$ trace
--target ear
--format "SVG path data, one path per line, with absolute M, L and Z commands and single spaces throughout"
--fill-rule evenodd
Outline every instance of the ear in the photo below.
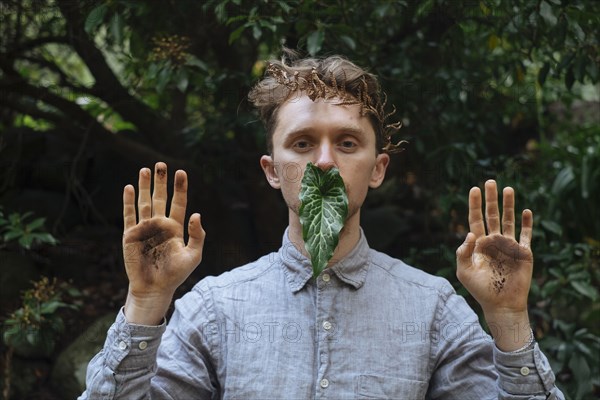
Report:
M 390 159 L 388 153 L 382 153 L 377 155 L 376 163 L 373 169 L 370 182 L 369 187 L 374 189 L 380 186 L 384 179 L 387 168 L 389 164 Z
M 260 164 L 270 185 L 275 189 L 280 189 L 281 186 L 280 181 L 279 174 L 275 166 L 275 162 L 273 160 L 272 156 L 263 155 L 260 160 Z

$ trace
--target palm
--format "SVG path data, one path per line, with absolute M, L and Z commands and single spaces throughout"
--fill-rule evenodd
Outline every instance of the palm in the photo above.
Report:
M 530 249 L 520 245 L 514 240 L 498 234 L 493 234 L 476 240 L 475 249 L 471 258 L 471 265 L 466 265 L 467 268 L 472 268 L 472 273 L 467 276 L 463 284 L 472 291 L 472 295 L 481 303 L 498 303 L 513 309 L 526 307 L 526 296 L 524 301 L 522 293 L 528 293 L 533 262 L 533 256 Z M 486 283 L 485 285 L 477 284 L 480 282 Z
M 189 265 L 193 262 L 186 251 L 182 233 L 184 228 L 174 221 L 164 217 L 156 217 L 149 220 L 143 221 L 124 232 L 123 245 L 126 268 L 131 282 L 136 284 L 131 289 L 136 293 L 142 292 L 145 288 L 161 286 L 173 280 L 181 284 L 189 274 L 195 265 Z
M 526 310 L 533 266 L 533 255 L 529 245 L 532 231 L 532 215 L 528 209 L 523 212 L 520 242 L 515 241 L 514 222 L 514 192 L 509 188 L 504 190 L 503 202 L 502 231 L 500 227 L 500 223 L 495 182 L 489 181 L 486 185 L 486 209 L 487 235 L 481 211 L 481 195 L 478 188 L 472 189 L 469 198 L 469 221 L 471 230 L 464 244 L 457 250 L 457 275 L 463 284 L 484 309 L 498 308 L 515 311 Z

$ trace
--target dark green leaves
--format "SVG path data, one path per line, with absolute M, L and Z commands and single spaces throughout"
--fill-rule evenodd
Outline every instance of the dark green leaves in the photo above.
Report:
M 348 201 L 344 183 L 336 167 L 325 171 L 308 162 L 303 178 L 300 195 L 301 206 L 299 211 L 300 219 L 303 229 L 303 238 L 306 249 L 310 256 L 313 269 L 313 276 L 317 277 L 327 265 L 339 241 L 339 234 L 344 225 L 348 211 Z

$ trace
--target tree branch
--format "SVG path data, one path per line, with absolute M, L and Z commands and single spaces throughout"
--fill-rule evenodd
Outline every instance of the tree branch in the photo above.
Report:
M 82 4 L 68 0 L 58 0 L 57 3 L 66 21 L 69 39 L 76 51 L 85 63 L 96 80 L 94 87 L 96 95 L 113 107 L 123 118 L 135 124 L 143 135 L 147 137 L 152 147 L 166 149 L 176 155 L 183 147 L 183 143 L 177 143 L 176 137 L 172 133 L 166 120 L 144 103 L 128 93 L 127 89 L 123 87 L 107 63 L 102 53 L 89 38 L 83 27 L 83 19 L 80 10 Z
M 0 96 L 0 105 L 4 108 L 12 110 L 22 114 L 29 115 L 37 119 L 42 119 L 56 124 L 60 124 L 64 122 L 64 118 L 59 115 L 60 114 L 44 111 L 30 104 L 25 104 L 21 102 L 13 96 L 9 95 L 7 96 Z
M 20 43 L 5 53 L 5 57 L 9 60 L 13 59 L 18 58 L 19 54 L 28 51 L 37 47 L 45 45 L 51 43 L 68 44 L 68 38 L 65 36 L 47 36 L 43 37 L 40 37 L 23 42 Z

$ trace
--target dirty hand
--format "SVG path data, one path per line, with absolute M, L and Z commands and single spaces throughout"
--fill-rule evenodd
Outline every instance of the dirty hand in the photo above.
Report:
M 527 209 L 523 211 L 519 243 L 515 238 L 514 190 L 507 186 L 503 191 L 503 209 L 502 218 L 500 222 L 496 181 L 489 180 L 485 183 L 487 235 L 482 213 L 482 201 L 480 189 L 475 187 L 471 189 L 469 195 L 469 219 L 470 231 L 465 241 L 457 250 L 457 277 L 482 307 L 489 323 L 488 316 L 527 314 L 527 299 L 530 287 L 533 267 L 533 256 L 530 245 L 532 235 L 533 217 L 532 212 Z
M 151 196 L 151 171 L 147 168 L 141 169 L 139 174 L 138 217 L 136 219 L 135 190 L 132 185 L 126 185 L 123 194 L 123 212 L 124 220 L 123 249 L 126 272 L 129 279 L 129 290 L 125 310 L 128 322 L 142 324 L 158 324 L 167 311 L 176 288 L 181 285 L 201 261 L 205 233 L 201 226 L 200 215 L 196 213 L 191 216 L 188 225 L 189 240 L 187 246 L 184 241 L 184 223 L 187 200 L 187 174 L 180 169 L 175 173 L 174 192 L 168 217 L 166 216 L 167 194 L 167 165 L 159 161 L 155 166 L 154 181 L 154 189 Z

